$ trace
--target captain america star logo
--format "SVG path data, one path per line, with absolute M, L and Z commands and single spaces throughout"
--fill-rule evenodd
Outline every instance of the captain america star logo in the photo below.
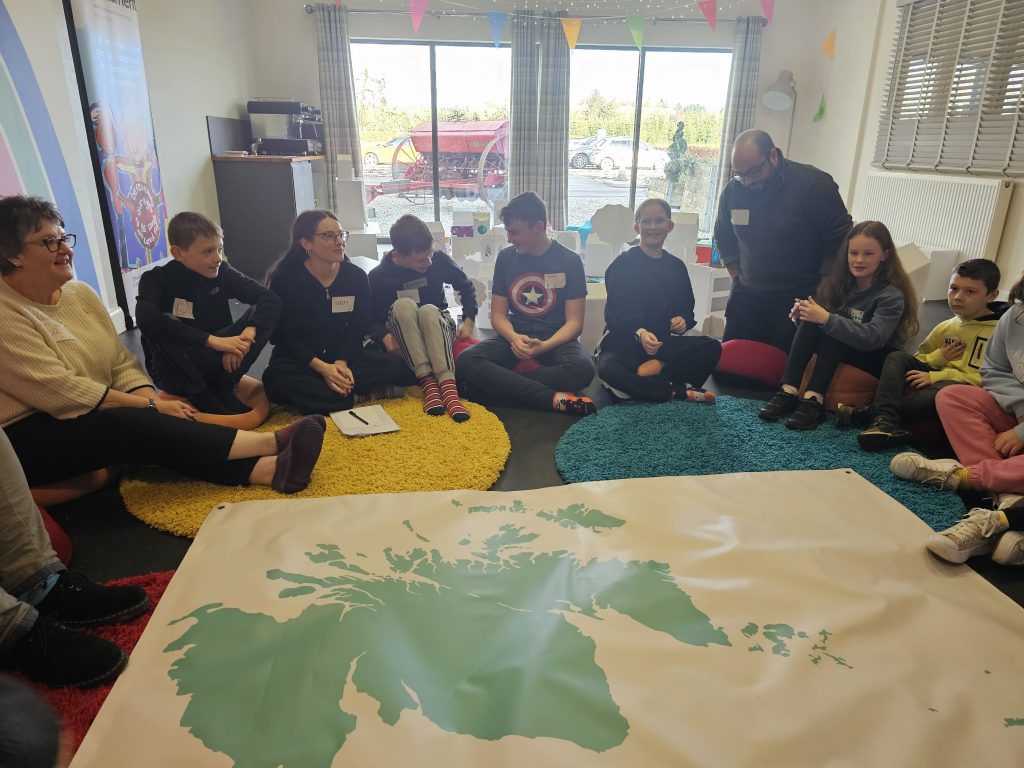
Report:
M 546 287 L 543 273 L 527 273 L 519 276 L 510 287 L 509 296 L 513 306 L 517 312 L 531 316 L 542 316 L 547 314 L 555 303 L 556 293 L 554 289 Z

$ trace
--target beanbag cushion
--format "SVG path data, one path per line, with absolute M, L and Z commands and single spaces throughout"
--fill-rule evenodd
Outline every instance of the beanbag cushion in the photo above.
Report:
M 517 373 L 524 375 L 542 368 L 544 366 L 535 360 L 524 360 L 519 362 L 514 366 L 513 370 Z M 476 338 L 464 339 L 457 339 L 453 341 L 453 357 L 457 359 L 462 352 L 480 341 Z
M 103 468 L 62 481 L 47 485 L 34 487 L 30 489 L 33 499 L 37 505 L 46 506 L 55 506 L 72 501 L 94 492 L 114 481 L 120 473 L 118 468 Z
M 839 403 L 858 406 L 867 406 L 872 403 L 878 384 L 878 379 L 866 372 L 853 366 L 841 362 L 825 395 L 824 403 L 826 410 L 833 411 Z M 800 388 L 802 394 L 805 390 L 817 359 L 813 356 L 805 372 Z
M 257 379 L 247 376 L 243 376 L 236 388 L 236 397 L 251 408 L 247 413 L 227 415 L 202 413 L 197 411 L 195 419 L 200 422 L 220 425 L 242 430 L 252 430 L 263 424 L 269 416 L 271 405 L 265 393 L 262 383 Z M 160 399 L 188 402 L 186 397 L 163 392 L 159 393 Z
M 68 567 L 70 563 L 72 551 L 72 545 L 70 539 L 66 533 L 47 512 L 44 507 L 37 504 L 38 509 L 50 538 L 51 544 L 58 557 L 63 564 Z
M 787 361 L 787 354 L 775 346 L 760 342 L 742 339 L 733 339 L 723 343 L 721 357 L 713 374 L 741 379 L 742 383 L 774 388 L 778 386 Z

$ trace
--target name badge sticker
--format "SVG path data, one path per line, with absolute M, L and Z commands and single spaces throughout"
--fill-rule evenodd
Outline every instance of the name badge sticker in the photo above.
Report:
M 428 282 L 427 278 L 423 277 L 415 280 L 404 283 L 402 287 L 405 289 L 417 289 L 424 288 L 428 286 Z
M 749 225 L 749 219 L 750 213 L 748 209 L 735 209 L 731 211 L 731 224 L 737 226 L 745 226 Z
M 544 275 L 544 284 L 545 288 L 554 289 L 564 288 L 566 284 L 566 277 L 565 273 L 550 273 Z
M 175 298 L 172 307 L 172 314 L 174 317 L 186 319 L 194 319 L 193 307 L 193 303 L 184 299 L 179 298 Z
M 355 296 L 336 296 L 332 298 L 332 313 L 348 313 L 354 311 L 355 300 Z
M 420 293 L 418 288 L 410 288 L 397 291 L 397 298 L 410 298 L 414 303 L 419 304 L 420 302 Z
M 50 319 L 47 319 L 44 324 L 47 332 L 53 340 L 58 342 L 65 341 L 74 340 L 75 336 L 71 333 L 67 327 L 58 321 Z

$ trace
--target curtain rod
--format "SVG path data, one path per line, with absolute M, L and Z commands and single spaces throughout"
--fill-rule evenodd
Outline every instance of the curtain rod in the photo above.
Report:
M 442 11 L 436 12 L 427 11 L 425 15 L 436 19 L 447 18 L 465 18 L 477 20 L 483 20 L 487 18 L 486 13 Z M 391 9 L 360 9 L 344 8 L 345 12 L 349 14 L 367 15 L 408 16 L 409 10 Z M 694 24 L 707 25 L 707 20 L 696 18 L 680 19 L 676 18 L 652 17 L 648 20 L 655 24 L 661 23 L 682 24 Z M 574 16 L 565 18 L 576 18 L 586 21 L 605 21 L 625 20 L 625 16 Z M 724 19 L 718 18 L 717 24 L 736 24 L 740 19 Z M 307 14 L 312 14 L 315 9 L 313 3 L 306 3 L 303 8 Z M 508 12 L 509 16 L 519 15 L 521 12 Z M 541 18 L 536 15 L 531 18 Z

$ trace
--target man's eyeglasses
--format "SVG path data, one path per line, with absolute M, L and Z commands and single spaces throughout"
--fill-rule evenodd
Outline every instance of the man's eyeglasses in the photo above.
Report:
M 342 230 L 343 231 L 332 231 L 317 233 L 316 236 L 322 238 L 325 242 L 335 243 L 339 241 L 343 243 L 347 241 L 349 233 L 350 232 Z
M 47 250 L 53 253 L 57 253 L 60 249 L 61 244 L 65 244 L 70 248 L 74 248 L 77 239 L 75 234 L 65 234 L 59 237 L 53 236 L 34 241 L 25 241 L 23 245 L 38 244 L 45 246 Z
M 764 168 L 765 164 L 769 162 L 770 156 L 766 155 L 763 161 L 754 168 L 741 172 L 733 168 L 733 178 L 740 181 L 755 179 L 760 176 Z

